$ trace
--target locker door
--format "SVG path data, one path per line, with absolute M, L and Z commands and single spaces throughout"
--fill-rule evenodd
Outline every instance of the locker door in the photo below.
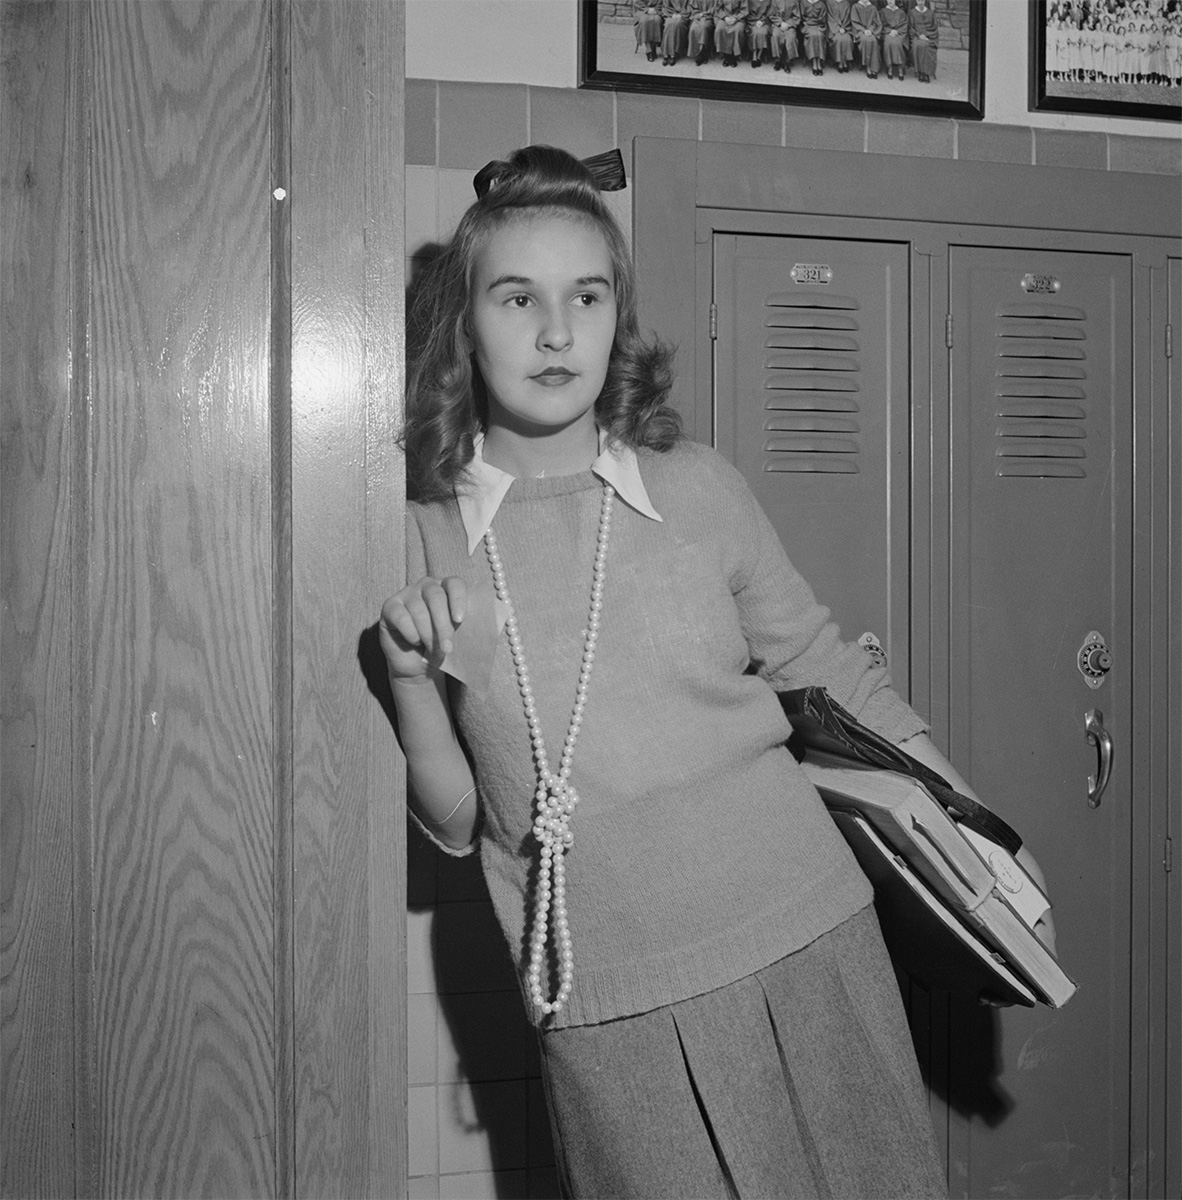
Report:
M 950 1171 L 954 1194 L 1019 1196 L 1128 1195 L 1130 803 L 1149 803 L 1129 790 L 1131 614 L 1132 263 L 1123 255 L 952 246 L 948 265 L 952 328 L 949 588 L 951 757 L 985 800 L 1013 821 L 1044 868 L 1056 909 L 1060 960 L 1081 988 L 1064 1009 L 1009 1009 L 998 1015 L 994 1053 L 998 1106 L 987 1118 L 971 1111 L 952 1135 Z M 1089 711 L 1101 719 L 1114 745 L 1107 791 L 1089 801 L 1089 779 L 1100 776 L 1099 749 L 1084 727 Z M 958 1042 L 955 1019 L 952 1028 L 953 1076 L 980 1068 L 980 1047 Z M 1099 655 L 1081 672 L 1077 654 L 1092 632 L 1101 635 L 1112 662 L 1106 675 Z
M 1159 757 L 1154 764 L 1156 780 L 1161 780 L 1166 799 L 1157 830 L 1164 833 L 1166 870 L 1164 912 L 1157 918 L 1166 943 L 1162 964 L 1165 980 L 1165 1027 L 1158 1044 L 1164 1047 L 1162 1070 L 1165 1080 L 1156 1122 L 1164 1131 L 1164 1154 L 1155 1179 L 1164 1181 L 1161 1195 L 1182 1195 L 1182 1013 L 1182 871 L 1177 860 L 1182 847 L 1182 346 L 1182 258 L 1172 256 L 1168 261 L 1166 397 L 1153 433 L 1164 447 L 1155 482 L 1154 510 L 1167 536 L 1159 554 L 1166 571 L 1165 586 L 1155 592 L 1156 613 L 1164 614 L 1154 622 L 1157 687 L 1151 695 L 1167 716 L 1162 738 L 1156 741 Z
M 714 301 L 717 319 L 715 354 L 715 445 L 742 471 L 780 535 L 790 557 L 851 640 L 872 630 L 889 652 L 896 686 L 906 689 L 908 534 L 908 249 L 905 243 L 725 234 L 714 237 Z

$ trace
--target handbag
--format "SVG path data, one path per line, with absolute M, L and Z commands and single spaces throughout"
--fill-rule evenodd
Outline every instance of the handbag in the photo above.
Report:
M 835 757 L 905 775 L 922 783 L 935 800 L 956 819 L 976 829 L 985 837 L 1015 855 L 1020 848 L 1023 840 L 1007 823 L 981 803 L 954 790 L 943 777 L 861 723 L 830 697 L 823 686 L 811 686 L 778 693 L 781 705 L 794 731 L 788 745 L 800 761 L 806 749 L 818 750 Z

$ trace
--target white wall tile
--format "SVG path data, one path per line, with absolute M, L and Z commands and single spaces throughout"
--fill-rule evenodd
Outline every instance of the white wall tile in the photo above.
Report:
M 426 244 L 436 242 L 438 238 L 438 218 L 437 171 L 435 167 L 408 165 L 405 169 L 405 224 L 406 252 L 409 257 L 418 254 Z
M 407 1026 L 408 1081 L 409 1085 L 432 1084 L 438 1081 L 437 1062 L 437 1043 L 438 1005 L 437 998 L 428 992 L 408 995 Z
M 455 1174 L 440 1176 L 440 1200 L 511 1200 L 517 1196 L 525 1200 L 529 1195 L 529 1177 L 526 1171 L 502 1171 Z
M 408 1175 L 413 1176 L 429 1176 L 439 1174 L 438 1108 L 437 1089 L 432 1086 L 408 1088 Z
M 474 171 L 442 168 L 437 171 L 438 200 L 437 215 L 438 232 L 441 239 L 450 237 L 463 214 L 476 198 L 473 186 Z M 490 158 L 495 156 L 490 153 Z
M 434 993 L 436 989 L 432 939 L 435 914 L 432 908 L 416 911 L 409 911 L 407 915 L 407 994 Z
M 413 1177 L 408 1180 L 408 1200 L 440 1200 L 439 1179 L 438 1175 Z

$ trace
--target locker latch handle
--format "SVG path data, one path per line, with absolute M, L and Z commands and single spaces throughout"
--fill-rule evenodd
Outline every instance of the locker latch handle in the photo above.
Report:
M 1097 774 L 1088 776 L 1088 803 L 1091 808 L 1099 807 L 1102 796 L 1109 782 L 1112 766 L 1113 740 L 1103 723 L 1103 713 L 1097 709 L 1089 709 L 1085 716 L 1085 735 L 1088 742 L 1096 747 L 1098 752 L 1098 767 Z

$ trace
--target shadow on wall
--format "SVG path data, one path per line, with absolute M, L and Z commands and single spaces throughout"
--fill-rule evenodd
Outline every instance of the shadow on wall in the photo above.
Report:
M 1002 1124 L 1015 1109 L 1015 1100 L 1001 1085 L 1001 1019 L 998 1009 L 979 1002 L 974 996 L 927 991 L 913 983 L 896 964 L 896 972 L 909 1019 L 922 1078 L 930 1093 L 939 1097 L 954 1112 L 980 1121 L 991 1128 Z
M 953 1076 L 956 1082 L 951 1088 L 944 1081 L 935 1088 L 952 1110 L 966 1116 L 976 1117 L 992 1128 L 1000 1125 L 1015 1108 L 1015 1100 L 1000 1084 L 1001 1066 L 1001 1019 L 998 1010 L 967 996 L 949 997 L 950 1027 L 953 1056 L 961 1060 Z
M 497 1195 L 503 1197 L 515 1196 L 514 1173 L 553 1165 L 548 1122 L 541 1100 L 540 1069 L 536 1033 L 528 1021 L 512 961 L 489 899 L 476 855 L 458 859 L 435 853 L 416 832 L 407 844 L 409 855 L 435 854 L 437 869 L 437 889 L 431 943 L 438 1009 L 444 1026 L 440 1038 L 440 1071 L 468 1085 L 441 1090 L 440 1137 L 485 1139 L 489 1168 L 498 1175 Z M 465 898 L 451 903 L 449 896 Z M 413 911 L 432 906 L 411 906 Z

